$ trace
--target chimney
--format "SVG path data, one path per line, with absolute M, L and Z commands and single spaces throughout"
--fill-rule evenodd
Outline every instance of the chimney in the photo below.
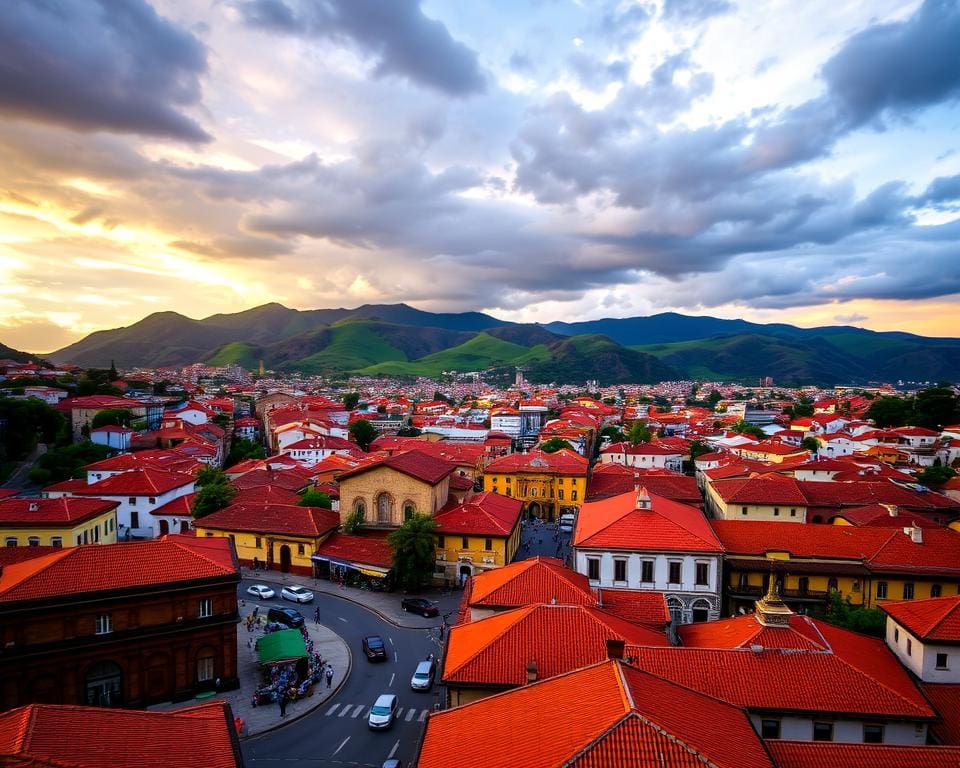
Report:
M 35 501 L 29 503 L 28 510 L 30 512 L 35 512 L 39 511 L 39 503 Z
M 537 681 L 538 676 L 538 670 L 537 665 L 535 660 L 531 659 L 526 666 L 526 675 L 528 684 L 532 683 Z
M 897 517 L 899 511 L 897 506 L 892 504 L 881 504 L 888 512 L 889 516 L 893 517 Z
M 910 536 L 912 542 L 916 544 L 923 544 L 922 532 L 922 528 L 916 525 L 912 526 L 913 527 L 904 528 L 904 532 Z
M 651 509 L 651 500 L 645 487 L 640 487 L 637 489 L 636 504 L 636 508 L 647 510 Z
M 624 660 L 625 641 L 621 639 L 607 639 L 606 643 L 607 655 L 608 659 L 613 660 Z

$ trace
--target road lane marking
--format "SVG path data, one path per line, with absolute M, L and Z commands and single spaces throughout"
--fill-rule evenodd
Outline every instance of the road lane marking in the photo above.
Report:
M 407 722 L 410 722 L 415 714 L 416 714 L 416 709 L 412 708 L 410 708 L 407 712 L 406 718 L 405 718 Z
M 340 616 L 336 617 L 341 621 L 345 623 L 349 623 L 347 619 L 342 617 L 338 617 Z
M 349 713 L 350 709 L 350 705 L 345 705 L 338 715 L 338 717 L 343 717 Z
M 388 760 L 393 758 L 400 745 L 400 740 L 396 741 L 387 757 Z
M 337 704 L 333 704 L 327 712 L 326 711 L 326 716 L 330 716 L 331 715 L 338 709 L 339 705 L 338 702 Z
M 352 718 L 356 718 L 364 709 L 364 705 L 356 705 L 353 712 L 351 716 Z
M 392 637 L 388 637 L 389 641 L 392 646 L 394 645 L 394 641 Z
M 395 673 L 392 673 L 388 687 L 392 687 L 395 677 Z
M 339 753 L 346 744 L 350 739 L 352 737 L 348 736 L 344 740 L 337 748 L 334 752 L 332 756 L 334 756 Z
M 395 655 L 394 653 L 395 659 L 395 664 L 398 660 L 398 654 L 395 650 Z
M 422 710 L 420 715 L 418 719 L 419 722 L 424 722 L 428 714 L 429 710 L 424 709 L 426 710 Z

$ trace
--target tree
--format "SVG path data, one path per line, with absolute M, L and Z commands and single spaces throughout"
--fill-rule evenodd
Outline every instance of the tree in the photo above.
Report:
M 946 466 L 931 466 L 926 468 L 917 474 L 917 481 L 922 484 L 927 485 L 942 485 L 957 475 L 956 471 L 950 467 Z
M 436 553 L 434 534 L 436 523 L 430 516 L 420 513 L 415 513 L 405 521 L 400 528 L 390 534 L 387 539 L 393 551 L 395 573 L 400 584 L 409 590 L 417 590 L 429 584 L 432 578 Z
M 543 442 L 538 446 L 540 450 L 546 453 L 553 453 L 563 449 L 574 450 L 572 445 L 567 441 L 558 437 L 553 437 Z
M 795 418 L 808 417 L 814 415 L 814 408 L 813 403 L 808 400 L 802 399 L 790 406 L 784 409 L 784 413 L 791 418 Z
M 135 417 L 131 410 L 122 408 L 108 409 L 98 412 L 92 420 L 91 427 L 94 429 L 104 426 L 110 425 L 129 426 Z
M 612 443 L 624 441 L 626 437 L 621 429 L 613 425 L 609 425 L 602 428 L 600 432 L 601 438 L 609 438 Z
M 361 508 L 357 508 L 348 515 L 344 521 L 343 526 L 343 532 L 347 534 L 354 534 L 361 528 L 364 522 L 364 510 Z
M 230 467 L 236 464 L 249 459 L 263 459 L 266 455 L 263 446 L 255 441 L 242 438 L 235 438 L 231 443 L 230 450 L 225 462 L 225 467 Z
M 808 436 L 803 439 L 801 443 L 801 447 L 813 453 L 818 453 L 820 449 L 820 444 L 818 439 L 812 436 Z
M 397 437 L 418 437 L 423 433 L 419 428 L 411 426 L 404 426 L 397 431 Z
M 227 484 L 229 480 L 224 472 L 220 469 L 213 467 L 204 467 L 197 472 L 196 481 L 197 486 L 202 487 L 221 484 Z
M 349 392 L 344 394 L 342 399 L 345 410 L 350 411 L 354 410 L 358 405 L 360 398 L 360 394 L 357 392 Z
M 953 424 L 960 420 L 960 398 L 951 388 L 939 386 L 919 391 L 914 401 L 914 413 L 909 423 L 930 429 L 940 431 L 944 426 Z
M 303 506 L 318 507 L 326 509 L 332 509 L 332 499 L 328 494 L 317 490 L 310 489 L 303 493 L 296 505 Z
M 216 425 L 225 430 L 227 429 L 230 423 L 230 417 L 226 414 L 219 413 L 214 415 L 211 421 Z
M 883 396 L 872 402 L 865 415 L 875 423 L 880 428 L 903 426 L 907 424 L 913 410 L 911 401 L 903 398 Z
M 118 380 L 119 376 L 113 359 L 111 359 L 110 366 L 108 373 L 108 380 L 112 382 Z
M 864 634 L 882 638 L 885 634 L 886 615 L 882 610 L 874 608 L 866 608 L 852 605 L 849 597 L 841 598 L 839 591 L 831 591 L 827 604 L 824 608 L 813 607 L 808 610 L 809 615 L 831 624 Z
M 214 483 L 201 487 L 196 494 L 191 512 L 194 519 L 199 519 L 229 505 L 237 492 L 237 488 L 226 483 Z
M 642 442 L 651 442 L 654 433 L 643 423 L 638 421 L 633 423 L 628 434 L 628 439 L 631 445 L 636 445 Z
M 730 430 L 741 434 L 753 436 L 761 440 L 766 438 L 767 436 L 761 428 L 741 418 L 730 426 Z
M 708 396 L 707 401 L 711 408 L 715 408 L 716 406 L 723 398 L 722 394 L 718 390 L 712 389 Z
M 694 460 L 700 456 L 709 453 L 713 450 L 710 446 L 703 442 L 698 440 L 693 440 L 690 445 L 690 456 L 691 460 Z
M 42 485 L 76 477 L 85 477 L 85 472 L 82 468 L 87 465 L 105 459 L 114 452 L 105 446 L 85 441 L 74 444 L 58 447 L 49 450 L 39 458 L 29 476 L 31 481 L 37 484 Z
M 351 423 L 349 427 L 349 432 L 357 444 L 362 450 L 367 451 L 373 441 L 377 436 L 377 431 L 369 421 L 365 419 L 360 419 Z

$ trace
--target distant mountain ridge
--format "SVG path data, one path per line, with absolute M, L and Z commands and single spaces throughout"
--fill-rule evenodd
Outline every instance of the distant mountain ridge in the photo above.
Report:
M 430 313 L 402 304 L 299 311 L 273 303 L 232 314 L 217 314 L 197 321 L 174 312 L 158 312 L 128 327 L 96 332 L 48 356 L 53 361 L 103 368 L 113 359 L 119 367 L 162 367 L 204 362 L 214 365 L 234 364 L 292 372 L 438 376 L 445 371 L 479 371 L 523 365 L 531 382 L 577 382 L 594 379 L 603 384 L 690 378 L 747 381 L 770 375 L 779 383 L 862 383 L 870 381 L 960 379 L 960 339 L 935 339 L 897 332 L 882 333 L 846 326 L 811 328 L 665 313 L 652 316 L 539 325 L 510 323 L 480 312 Z

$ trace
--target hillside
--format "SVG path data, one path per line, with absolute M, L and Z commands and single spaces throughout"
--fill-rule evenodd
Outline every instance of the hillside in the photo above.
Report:
M 917 381 L 960 381 L 960 339 L 930 338 L 895 332 L 881 333 L 845 326 L 810 328 L 664 313 L 653 316 L 543 325 L 506 323 L 484 313 L 429 313 L 401 304 L 301 311 L 270 303 L 246 311 L 194 320 L 172 312 L 156 313 L 128 327 L 97 332 L 49 356 L 55 362 L 69 362 L 88 367 L 106 367 L 113 359 L 120 368 L 184 365 L 199 361 L 215 365 L 237 364 L 255 370 L 262 360 L 269 369 L 314 374 L 360 372 L 365 374 L 438 376 L 443 371 L 476 371 L 516 365 L 528 366 L 531 381 L 579 382 L 585 380 L 616 382 L 703 378 L 748 382 L 770 375 L 779 383 L 851 384 L 902 379 Z
M 0 359 L 11 360 L 21 363 L 38 363 L 43 362 L 42 359 L 35 355 L 17 350 L 0 343 Z

